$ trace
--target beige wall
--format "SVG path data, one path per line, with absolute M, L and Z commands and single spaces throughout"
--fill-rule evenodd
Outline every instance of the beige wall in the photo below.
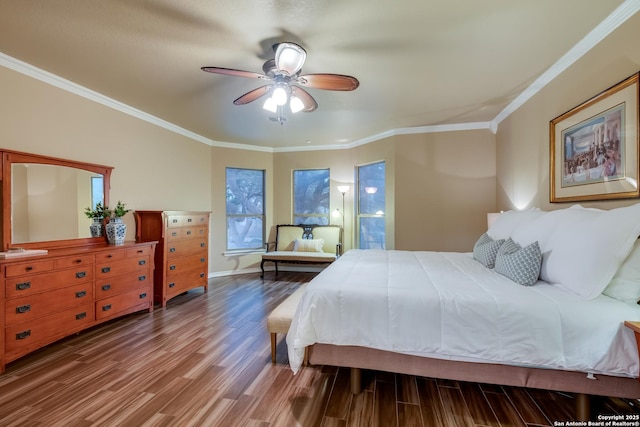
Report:
M 395 188 L 395 227 L 396 248 L 408 250 L 466 251 L 471 251 L 476 240 L 486 229 L 486 213 L 495 211 L 495 136 L 488 130 L 465 131 L 408 135 L 395 138 L 396 155 Z
M 560 75 L 514 113 L 499 124 L 496 140 L 497 174 L 497 208 L 505 210 L 514 208 L 521 209 L 532 207 L 538 207 L 546 210 L 564 208 L 572 203 L 549 203 L 549 124 L 551 120 L 640 70 L 640 46 L 637 41 L 640 37 L 640 14 L 636 14 L 612 34 Z M 631 204 L 638 200 L 616 201 L 582 202 L 586 206 L 609 208 Z
M 115 167 L 111 181 L 111 204 L 121 200 L 131 209 L 147 210 L 211 210 L 211 180 L 210 147 L 146 122 L 5 68 L 0 67 L 0 147 L 14 150 L 106 165 Z M 123 218 L 128 227 L 126 240 L 133 240 L 135 227 L 133 215 L 128 214 Z

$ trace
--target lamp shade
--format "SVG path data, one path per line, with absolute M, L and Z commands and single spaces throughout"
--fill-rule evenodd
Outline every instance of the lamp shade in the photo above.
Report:
M 304 109 L 304 105 L 302 101 L 296 96 L 292 96 L 290 100 L 290 108 L 292 113 L 296 113 Z
M 350 186 L 348 185 L 338 185 L 337 188 L 339 192 L 344 194 L 345 193 L 350 189 Z
M 306 51 L 300 46 L 294 43 L 280 43 L 277 47 L 275 57 L 276 66 L 279 70 L 287 72 L 288 74 L 292 76 L 300 70 L 306 59 Z
M 273 93 L 272 98 L 274 102 L 278 105 L 283 105 L 287 103 L 288 95 L 287 97 L 287 92 L 282 86 L 278 86 L 274 89 Z
M 278 105 L 276 103 L 273 99 L 274 98 L 270 97 L 266 99 L 263 105 L 263 109 L 264 109 L 273 113 L 275 113 L 277 110 Z

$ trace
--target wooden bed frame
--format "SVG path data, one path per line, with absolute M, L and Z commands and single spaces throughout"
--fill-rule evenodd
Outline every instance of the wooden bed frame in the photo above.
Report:
M 351 367 L 351 391 L 355 394 L 361 393 L 361 369 L 366 369 L 443 379 L 532 388 L 576 393 L 576 419 L 586 421 L 590 419 L 590 395 L 596 395 L 636 399 L 640 398 L 640 383 L 637 379 L 602 375 L 595 375 L 591 378 L 581 372 L 513 366 L 507 365 L 444 360 L 414 356 L 362 347 L 315 344 L 308 349 L 308 357 L 311 364 Z

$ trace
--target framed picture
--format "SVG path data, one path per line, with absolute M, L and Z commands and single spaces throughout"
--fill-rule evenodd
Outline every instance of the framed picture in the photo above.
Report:
M 639 72 L 556 118 L 550 122 L 550 202 L 559 202 L 635 198 L 640 196 L 638 185 L 639 169 L 639 82 Z

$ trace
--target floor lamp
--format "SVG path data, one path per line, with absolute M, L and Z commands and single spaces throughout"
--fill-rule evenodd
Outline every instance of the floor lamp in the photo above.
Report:
M 338 186 L 337 187 L 338 191 L 342 194 L 342 210 L 341 212 L 338 208 L 334 212 L 334 216 L 342 215 L 342 225 L 343 239 L 344 241 L 345 221 L 345 196 L 346 192 L 350 189 L 350 185 L 340 185 Z

